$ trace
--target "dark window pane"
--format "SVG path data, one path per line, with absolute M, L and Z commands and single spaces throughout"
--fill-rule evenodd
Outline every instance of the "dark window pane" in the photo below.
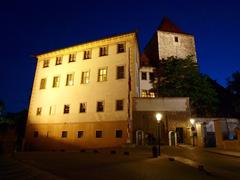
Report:
M 147 73 L 146 72 L 142 72 L 141 74 L 142 76 L 142 80 L 147 80 Z
M 116 138 L 122 138 L 123 132 L 122 134 L 122 130 L 116 130 Z
M 102 131 L 96 131 L 96 138 L 102 138 Z
M 82 138 L 84 134 L 84 131 L 78 131 L 78 138 Z
M 60 137 L 64 138 L 67 138 L 67 131 L 62 131 L 62 136 Z

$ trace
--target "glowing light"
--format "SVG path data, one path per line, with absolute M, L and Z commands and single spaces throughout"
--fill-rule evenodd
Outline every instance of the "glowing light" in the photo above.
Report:
M 157 113 L 156 116 L 157 121 L 160 122 L 162 118 L 162 114 L 161 113 Z

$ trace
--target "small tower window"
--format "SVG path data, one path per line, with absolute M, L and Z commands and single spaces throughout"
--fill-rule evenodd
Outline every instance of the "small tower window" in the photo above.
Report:
M 179 40 L 177 36 L 174 37 L 175 42 L 179 42 Z

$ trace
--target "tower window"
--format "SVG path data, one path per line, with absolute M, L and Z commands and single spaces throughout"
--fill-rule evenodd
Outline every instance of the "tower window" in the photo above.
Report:
M 84 131 L 78 131 L 78 138 L 83 138 L 84 134 Z
M 174 37 L 175 42 L 179 42 L 179 40 L 177 36 Z
M 66 85 L 67 86 L 72 86 L 74 83 L 74 74 L 67 74 Z
M 59 87 L 60 81 L 60 77 L 59 76 L 55 76 L 53 79 L 53 85 L 54 89 L 55 87 Z
M 89 82 L 89 81 L 90 75 L 89 77 L 90 73 L 89 71 L 85 71 L 87 72 L 82 72 L 81 84 L 88 84 Z

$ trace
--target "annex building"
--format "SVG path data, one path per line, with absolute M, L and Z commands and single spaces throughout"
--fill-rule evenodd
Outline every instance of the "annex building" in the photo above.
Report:
M 138 145 L 149 143 L 147 138 L 156 136 L 154 116 L 156 112 L 162 112 L 163 114 L 161 137 L 167 142 L 169 131 L 178 131 L 178 136 L 179 142 L 185 143 L 189 142 L 190 124 L 189 126 L 190 110 L 188 98 L 156 98 L 151 89 L 150 79 L 153 78 L 154 61 L 173 56 L 185 57 L 189 55 L 196 56 L 194 36 L 184 33 L 172 23 L 168 19 L 164 18 L 160 26 L 144 50 L 143 54 L 140 56 L 138 41 L 136 32 L 125 33 L 81 44 L 36 55 L 37 63 L 29 109 L 26 133 L 25 150 L 51 150 L 114 147 L 118 147 L 127 143 L 140 144 Z

